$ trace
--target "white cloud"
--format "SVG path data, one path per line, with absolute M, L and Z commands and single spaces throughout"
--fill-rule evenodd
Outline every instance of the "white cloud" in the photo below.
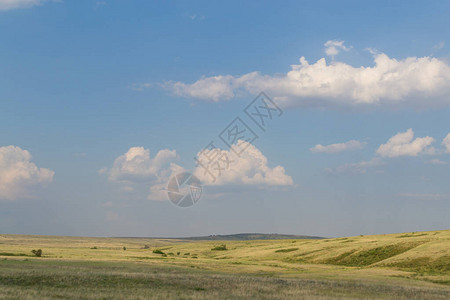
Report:
M 424 154 L 431 155 L 437 155 L 442 154 L 442 150 L 437 150 L 431 146 L 435 141 L 435 139 L 429 136 L 416 138 L 414 140 L 414 132 L 411 128 L 406 131 L 398 133 L 392 137 L 384 144 L 380 145 L 376 152 L 377 156 L 367 161 L 363 161 L 355 163 L 347 163 L 334 168 L 326 168 L 325 171 L 330 174 L 348 173 L 359 174 L 366 174 L 368 168 L 384 165 L 382 158 L 386 156 L 390 158 L 404 156 L 416 156 Z M 360 145 L 353 140 L 346 143 L 333 144 L 327 146 L 317 145 L 309 150 L 314 153 L 320 152 L 327 153 L 334 153 L 366 145 L 364 144 Z M 427 162 L 434 165 L 450 165 L 450 163 L 439 159 L 433 159 Z M 449 133 L 442 143 L 446 148 L 448 153 L 450 151 L 450 135 Z M 381 170 L 377 170 L 376 173 L 385 173 Z
M 283 106 L 354 107 L 370 107 L 374 106 L 393 107 L 403 106 L 410 107 L 421 107 L 446 106 L 450 105 L 450 100 L 447 96 L 450 91 L 450 66 L 442 60 L 431 57 L 410 57 L 399 60 L 389 57 L 385 54 L 373 52 L 374 66 L 363 66 L 355 67 L 342 62 L 327 63 L 324 57 L 311 65 L 304 57 L 300 57 L 300 64 L 292 65 L 290 71 L 285 74 L 275 75 L 264 75 L 258 72 L 252 72 L 241 76 L 221 75 L 210 77 L 204 77 L 191 84 L 180 82 L 165 82 L 164 87 L 172 91 L 175 95 L 215 102 L 231 99 L 244 93 L 256 94 L 264 90 Z
M 330 174 L 340 174 L 344 173 L 355 174 L 363 174 L 367 173 L 367 168 L 377 167 L 385 164 L 378 158 L 374 158 L 371 160 L 367 161 L 363 161 L 355 163 L 347 163 L 342 165 L 335 168 L 334 169 L 330 168 L 325 169 L 326 172 Z
M 109 172 L 109 179 L 115 181 L 126 181 L 151 177 L 160 177 L 165 170 L 163 167 L 167 163 L 177 158 L 176 150 L 171 150 L 165 149 L 158 152 L 154 158 L 150 158 L 150 150 L 143 147 L 131 147 L 126 153 L 115 159 L 113 166 Z
M 38 168 L 35 164 L 30 161 L 32 157 L 28 151 L 24 150 L 19 147 L 10 145 L 10 146 L 0 147 L 0 200 L 14 200 L 18 198 L 30 198 L 34 195 L 31 194 L 31 189 L 45 184 L 51 182 L 55 172 L 45 168 Z
M 443 144 L 445 148 L 445 152 L 448 153 L 450 153 L 450 132 L 443 140 L 442 144 Z
M 235 89 L 239 87 L 237 83 L 242 80 L 237 79 L 229 74 L 224 76 L 220 76 L 206 77 L 199 80 L 192 84 L 187 84 L 180 82 L 168 82 L 163 86 L 166 88 L 172 90 L 175 95 L 181 96 L 201 99 L 215 102 L 219 102 L 221 100 L 227 100 L 233 98 L 235 95 Z
M 3 10 L 8 10 L 26 8 L 30 8 L 34 6 L 41 5 L 45 2 L 54 1 L 56 0 L 0 0 L 0 11 Z
M 202 167 L 198 166 L 194 172 L 194 175 L 198 177 L 204 184 L 209 185 L 221 186 L 226 185 L 245 185 L 268 186 L 286 186 L 293 185 L 293 181 L 291 177 L 285 174 L 285 169 L 281 166 L 277 166 L 273 168 L 269 168 L 267 158 L 255 146 L 244 141 L 238 141 L 238 145 L 246 149 L 239 157 L 230 150 L 220 150 L 222 155 L 228 157 L 231 162 L 226 170 L 221 171 L 220 177 L 218 175 L 216 181 L 208 174 L 205 171 Z M 197 153 L 200 158 L 202 153 Z M 223 163 L 221 167 L 225 166 Z
M 361 149 L 367 144 L 356 140 L 352 140 L 344 143 L 338 143 L 324 146 L 320 144 L 317 145 L 309 150 L 313 153 L 336 153 L 344 151 L 355 150 Z
M 137 188 L 142 187 L 150 191 L 148 198 L 152 200 L 166 200 L 167 196 L 165 190 L 168 181 L 171 175 L 184 171 L 181 167 L 173 163 L 178 157 L 175 150 L 164 149 L 159 151 L 152 159 L 150 155 L 150 150 L 143 147 L 131 147 L 126 153 L 116 158 L 111 169 L 104 168 L 99 170 L 99 174 L 108 174 L 108 180 L 121 183 L 124 191 L 132 192 Z
M 149 150 L 142 147 L 131 147 L 126 153 L 116 158 L 111 168 L 103 168 L 99 170 L 99 174 L 106 174 L 110 181 L 119 183 L 122 189 L 127 192 L 133 192 L 146 190 L 148 200 L 167 200 L 167 186 L 168 182 L 172 176 L 187 171 L 174 162 L 178 157 L 175 150 L 171 150 L 165 149 L 158 152 L 152 159 Z M 204 173 L 200 166 L 194 170 L 194 174 L 202 181 L 202 184 L 219 186 L 230 185 L 248 185 L 260 187 L 267 186 L 283 186 L 292 185 L 293 181 L 291 177 L 285 174 L 284 167 L 278 166 L 271 168 L 267 166 L 268 161 L 266 157 L 253 145 L 244 142 L 247 147 L 246 151 L 238 157 L 231 151 L 221 150 L 223 154 L 227 155 L 231 158 L 232 162 L 227 170 L 223 170 L 217 181 L 213 182 L 210 176 Z
M 352 47 L 347 47 L 344 45 L 344 41 L 333 40 L 329 40 L 323 45 L 326 47 L 325 50 L 326 55 L 330 56 L 334 58 L 341 50 L 345 51 L 349 51 L 351 48 Z
M 397 134 L 390 138 L 387 143 L 380 146 L 376 152 L 379 155 L 383 157 L 415 156 L 422 154 L 433 154 L 437 151 L 433 148 L 429 146 L 435 141 L 434 138 L 427 136 L 428 137 L 418 138 L 414 139 L 414 131 L 410 128 L 405 132 Z

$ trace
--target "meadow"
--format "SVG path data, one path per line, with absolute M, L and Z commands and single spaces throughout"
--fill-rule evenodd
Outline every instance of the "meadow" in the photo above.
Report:
M 126 238 L 101 238 L 13 235 L 0 235 L 0 299 L 41 299 L 68 298 L 103 299 L 264 299 L 450 299 L 450 230 L 438 231 L 350 237 L 317 240 L 307 239 L 234 241 L 201 241 L 166 239 Z M 32 250 L 42 249 L 42 255 L 38 258 Z

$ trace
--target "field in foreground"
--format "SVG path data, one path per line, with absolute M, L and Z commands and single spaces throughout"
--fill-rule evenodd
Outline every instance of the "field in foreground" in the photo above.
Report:
M 450 231 L 438 231 L 314 240 L 214 241 L 195 241 L 160 239 L 122 238 L 91 238 L 13 235 L 0 235 L 0 298 L 15 299 L 47 298 L 124 299 L 170 298 L 185 299 L 251 298 L 300 299 L 341 299 L 345 298 L 368 299 L 450 299 Z M 36 257 L 30 252 L 34 249 L 43 249 L 42 257 Z

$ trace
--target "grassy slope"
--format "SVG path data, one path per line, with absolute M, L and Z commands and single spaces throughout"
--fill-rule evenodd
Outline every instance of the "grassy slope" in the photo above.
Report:
M 191 242 L 193 241 L 128 238 L 86 238 L 12 235 L 0 235 L 0 286 L 4 293 L 15 293 L 18 287 L 21 291 L 30 289 L 22 298 L 34 297 L 33 283 L 46 283 L 49 289 L 67 296 L 70 290 L 76 296 L 77 290 L 67 287 L 88 284 L 82 280 L 93 283 L 92 295 L 108 297 L 108 293 L 113 292 L 109 286 L 122 286 L 121 290 L 133 289 L 135 298 L 147 296 L 150 284 L 161 297 L 179 297 L 179 293 L 190 296 L 186 298 L 207 297 L 214 298 L 213 294 L 205 294 L 205 290 L 218 290 L 231 286 L 239 287 L 246 281 L 248 294 L 241 297 L 261 297 L 261 293 L 269 286 L 278 293 L 273 295 L 290 297 L 301 296 L 297 287 L 300 283 L 308 295 L 337 296 L 362 296 L 387 294 L 386 299 L 403 289 L 403 293 L 416 289 L 415 293 L 426 290 L 431 299 L 444 299 L 449 296 L 450 270 L 450 231 L 441 231 L 342 238 L 318 240 L 230 241 L 223 242 L 215 241 Z M 31 249 L 43 249 L 43 258 L 31 257 Z M 94 274 L 92 278 L 86 279 L 80 270 L 93 268 L 99 264 L 105 264 L 85 273 Z M 166 279 L 159 281 L 148 274 L 148 270 L 157 270 L 158 276 Z M 228 250 L 214 251 L 210 249 L 225 242 Z M 322 285 L 339 280 L 339 285 L 326 288 Z M 162 250 L 167 256 L 153 253 L 154 248 Z M 40 271 L 32 272 L 34 268 L 43 270 L 44 277 L 38 277 Z M 209 279 L 216 275 L 219 287 Z M 284 292 L 279 291 L 279 282 Z M 381 284 L 386 290 L 378 289 Z M 146 244 L 150 249 L 143 249 Z

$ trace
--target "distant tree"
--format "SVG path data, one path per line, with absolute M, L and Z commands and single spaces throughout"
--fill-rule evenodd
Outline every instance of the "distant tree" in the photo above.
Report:
M 127 249 L 124 245 L 123 250 L 125 251 Z
M 35 250 L 33 249 L 31 252 L 37 257 L 41 257 L 42 255 L 42 251 L 41 249 Z

